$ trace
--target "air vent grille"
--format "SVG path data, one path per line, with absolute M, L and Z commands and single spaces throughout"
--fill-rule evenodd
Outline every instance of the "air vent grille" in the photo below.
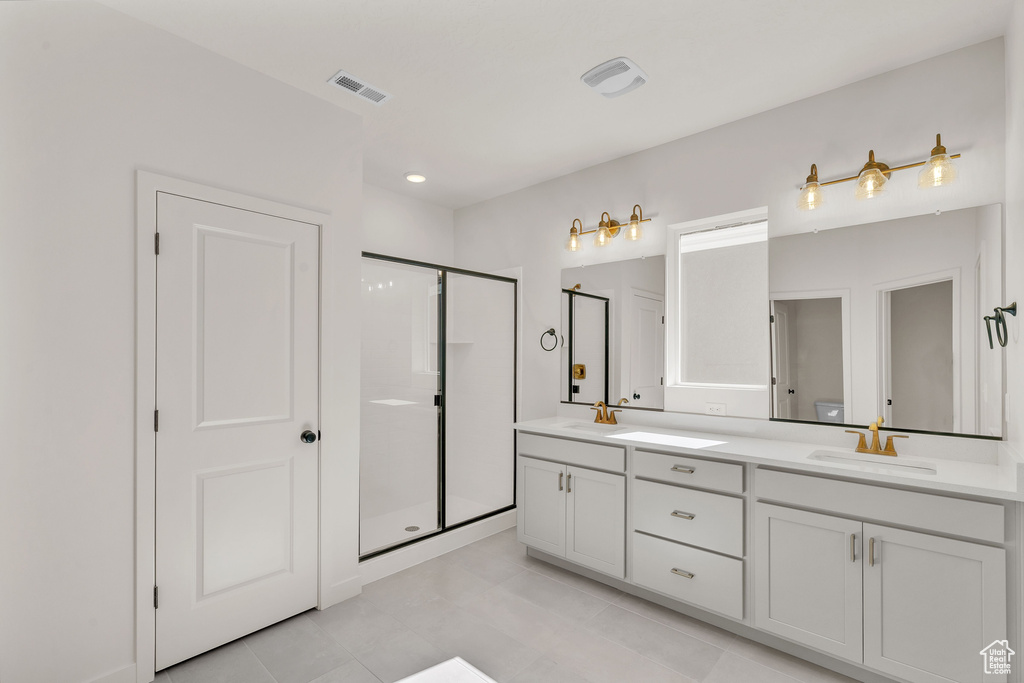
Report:
M 581 76 L 583 83 L 605 97 L 610 98 L 618 97 L 634 90 L 645 84 L 649 80 L 647 75 L 635 62 L 625 57 L 619 57 L 600 64 L 591 69 Z
M 583 78 L 586 85 L 593 87 L 614 76 L 625 72 L 629 70 L 629 66 L 620 60 L 618 60 L 603 66 Z
M 371 86 L 360 79 L 349 73 L 344 71 L 340 71 L 331 77 L 330 82 L 340 88 L 350 92 L 379 106 L 391 99 L 391 95 L 376 86 Z

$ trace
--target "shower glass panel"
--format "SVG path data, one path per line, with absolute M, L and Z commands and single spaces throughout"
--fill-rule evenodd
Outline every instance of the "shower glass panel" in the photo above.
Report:
M 514 433 L 511 427 L 515 415 L 516 283 L 456 273 L 447 273 L 446 324 L 447 335 L 443 385 L 445 398 L 445 480 L 444 517 L 447 527 L 514 505 Z
M 363 560 L 477 519 L 514 508 L 514 490 L 517 282 L 513 279 L 364 253 L 362 269 L 360 492 L 360 556 Z
M 362 311 L 360 448 L 360 555 L 434 532 L 440 528 L 438 497 L 439 410 L 434 401 L 439 392 L 439 371 L 438 324 L 440 315 L 439 274 L 436 270 L 364 258 L 362 265 Z

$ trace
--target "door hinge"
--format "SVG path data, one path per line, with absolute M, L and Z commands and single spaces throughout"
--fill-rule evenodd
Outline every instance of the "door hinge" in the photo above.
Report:
M 159 605 L 159 591 L 158 586 L 154 585 L 153 594 L 153 603 L 154 609 L 158 609 Z
M 661 323 L 664 324 L 665 322 L 665 316 L 662 316 L 661 319 Z
M 775 317 L 774 315 L 770 315 L 770 323 L 774 323 L 775 321 Z
M 158 409 L 154 411 L 154 423 L 153 421 L 154 432 L 159 432 L 159 413 Z
M 159 256 L 160 250 L 160 232 L 155 232 L 154 240 L 154 244 L 155 254 Z
M 435 394 L 434 397 L 434 406 L 437 407 L 441 407 L 442 403 L 442 396 L 439 394 Z
M 659 384 L 663 386 L 664 382 L 663 381 L 664 378 L 662 376 L 659 381 Z
M 777 380 L 774 376 L 773 378 L 772 376 L 771 381 L 772 386 L 774 386 L 777 384 Z

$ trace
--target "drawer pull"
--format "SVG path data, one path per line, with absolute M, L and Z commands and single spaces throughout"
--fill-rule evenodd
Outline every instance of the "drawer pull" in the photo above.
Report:
M 564 473 L 560 472 L 558 476 L 558 488 L 559 492 L 564 490 L 563 481 Z
M 679 465 L 674 465 L 671 467 L 671 471 L 676 472 L 682 473 L 691 474 L 695 472 L 695 468 L 690 468 Z
M 694 578 L 694 574 L 678 568 L 671 569 L 671 573 L 680 576 L 684 578 L 690 579 Z
M 874 566 L 875 562 L 875 538 L 873 537 L 869 539 L 869 566 Z
M 572 493 L 571 483 L 572 479 L 572 475 L 570 472 L 567 476 L 567 491 L 568 493 Z
M 856 539 L 856 534 L 850 534 L 850 560 L 852 563 L 856 561 L 855 549 Z
M 687 520 L 691 520 L 695 519 L 695 515 L 677 510 L 676 510 L 671 513 L 671 516 Z

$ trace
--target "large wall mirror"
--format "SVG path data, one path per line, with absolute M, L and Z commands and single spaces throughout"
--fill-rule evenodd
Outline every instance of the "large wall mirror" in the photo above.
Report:
M 598 401 L 617 403 L 625 399 L 623 407 L 663 409 L 665 265 L 664 255 L 565 269 L 561 273 L 562 296 L 561 402 L 593 404 Z
M 983 318 L 1003 302 L 1003 234 L 1001 205 L 992 205 L 769 239 L 769 286 L 772 376 L 772 419 L 842 424 L 868 424 L 881 414 L 890 428 L 1001 438 L 1003 431 L 1003 353 L 998 343 L 991 349 Z

